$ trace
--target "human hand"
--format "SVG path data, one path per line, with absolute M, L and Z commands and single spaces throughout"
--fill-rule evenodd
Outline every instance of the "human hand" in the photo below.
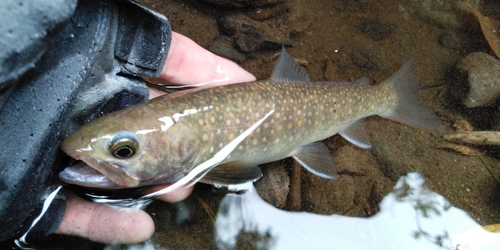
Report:
M 102 243 L 118 243 L 127 244 L 145 241 L 154 233 L 154 223 L 152 219 L 146 212 L 137 209 L 119 208 L 107 205 L 94 203 L 84 200 L 75 195 L 71 195 L 66 199 L 67 207 L 63 219 L 55 233 L 78 236 Z M 204 49 L 185 36 L 173 32 L 171 44 L 164 67 L 160 75 L 159 80 L 185 85 L 189 85 L 203 83 L 203 86 L 213 86 L 232 83 L 252 81 L 256 78 L 229 60 L 219 57 Z M 168 202 L 175 202 L 185 199 L 192 191 L 192 187 L 161 195 L 159 199 Z M 166 93 L 159 90 L 150 88 L 150 99 Z M 163 188 L 170 184 L 164 184 L 148 188 L 149 193 Z

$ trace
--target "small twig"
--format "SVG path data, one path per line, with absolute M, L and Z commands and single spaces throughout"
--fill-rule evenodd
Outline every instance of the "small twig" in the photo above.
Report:
M 292 211 L 297 211 L 301 209 L 301 166 L 298 162 L 294 161 L 293 161 L 292 165 L 290 182 L 289 201 L 289 210 Z
M 209 217 L 212 223 L 215 224 L 216 216 L 215 214 L 207 203 L 201 198 L 197 196 L 196 197 L 197 199 L 200 204 L 204 210 L 205 210 Z
M 444 139 L 451 142 L 464 144 L 483 145 L 493 145 L 500 146 L 500 132 L 496 131 L 460 131 L 462 132 L 457 132 L 449 134 L 443 135 Z

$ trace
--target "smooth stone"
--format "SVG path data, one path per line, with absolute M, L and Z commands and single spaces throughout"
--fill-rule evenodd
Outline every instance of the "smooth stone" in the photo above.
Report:
M 500 94 L 500 61 L 491 55 L 481 52 L 475 52 L 468 55 L 457 64 L 458 69 L 466 72 L 467 74 L 468 85 L 469 89 L 463 102 L 464 105 L 469 108 L 488 106 L 496 102 Z

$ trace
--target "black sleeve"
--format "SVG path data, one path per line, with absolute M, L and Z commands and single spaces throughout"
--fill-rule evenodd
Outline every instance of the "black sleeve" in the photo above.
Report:
M 57 186 L 61 184 L 57 176 L 67 158 L 59 148 L 61 140 L 80 126 L 100 115 L 147 100 L 149 91 L 140 77 L 150 77 L 159 75 L 164 65 L 170 44 L 171 34 L 170 26 L 166 18 L 131 2 L 126 1 L 80 0 L 72 15 L 53 33 L 48 32 L 44 53 L 26 72 L 19 70 L 15 77 L 0 75 L 0 79 L 8 79 L 0 84 L 0 242 L 18 237 L 25 233 L 39 213 L 45 197 Z M 38 226 L 32 229 L 30 233 L 52 234 L 60 222 L 66 206 L 57 198 Z M 24 58 L 28 55 L 21 53 L 10 60 Z M 26 3 L 22 8 L 34 7 Z M 49 15 L 55 14 L 48 12 L 42 14 Z

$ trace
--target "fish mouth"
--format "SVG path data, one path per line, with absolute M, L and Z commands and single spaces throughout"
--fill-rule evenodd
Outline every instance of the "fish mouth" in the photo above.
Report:
M 130 188 L 139 187 L 141 183 L 140 179 L 127 172 L 126 169 L 118 165 L 108 163 L 104 161 L 85 157 L 76 164 L 65 168 L 58 176 L 65 182 L 81 186 L 107 189 Z
M 65 182 L 68 183 L 86 187 L 99 188 L 106 189 L 110 189 L 125 188 L 113 182 L 102 173 L 91 167 L 84 162 L 80 161 L 77 164 L 67 167 L 59 173 L 59 178 Z

